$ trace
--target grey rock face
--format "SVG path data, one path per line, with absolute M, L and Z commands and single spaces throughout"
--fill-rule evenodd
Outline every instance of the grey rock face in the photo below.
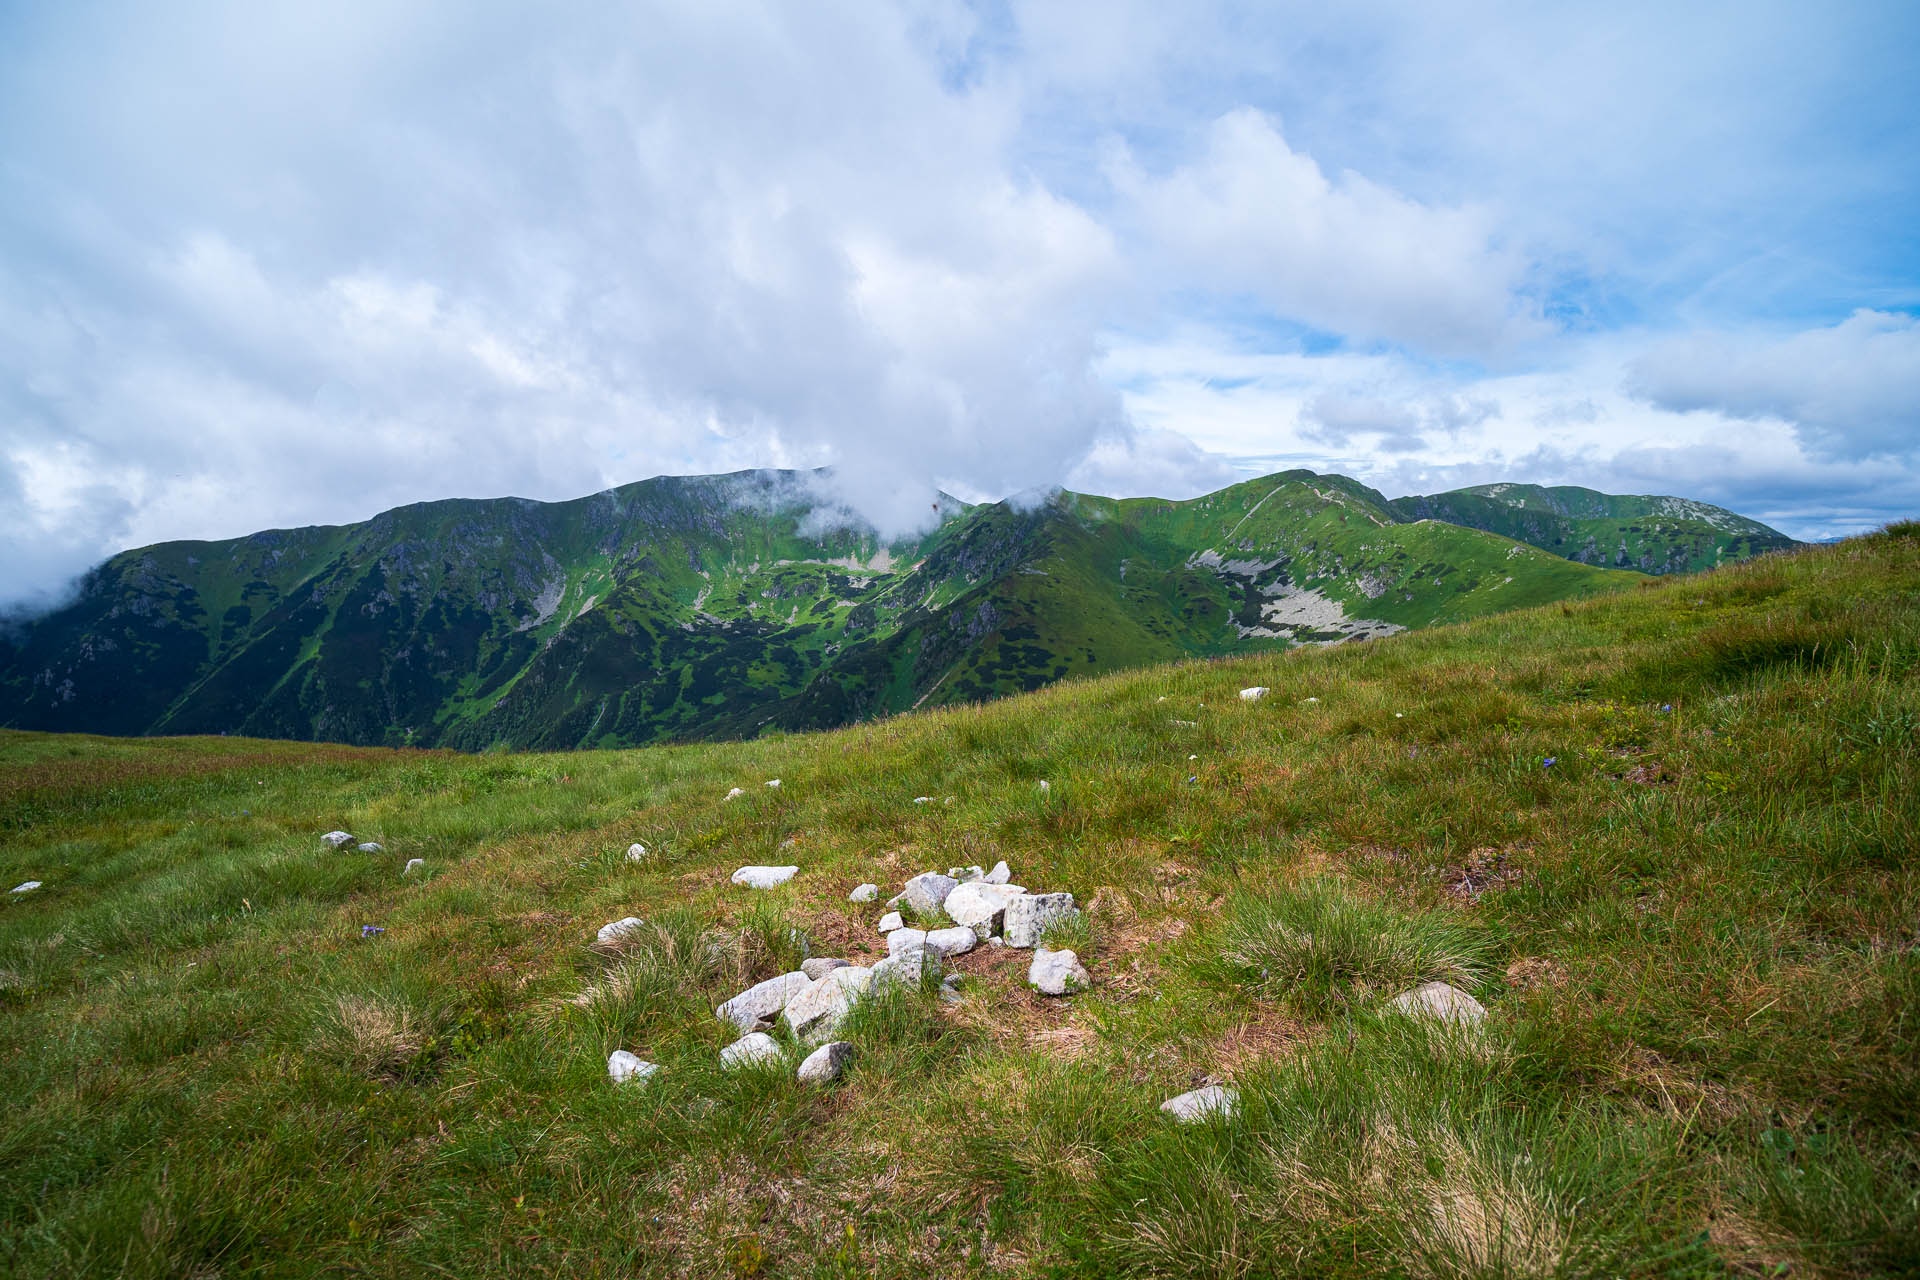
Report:
M 641 1059 L 636 1055 L 626 1050 L 616 1050 L 608 1059 L 608 1074 L 615 1084 L 633 1080 L 643 1081 L 659 1070 L 658 1065 Z
M 354 837 L 349 833 L 343 830 L 336 830 L 325 834 L 321 838 L 323 843 L 336 850 L 354 842 Z
M 1024 894 L 1011 899 L 1007 904 L 1003 933 L 1009 946 L 1027 948 L 1036 946 L 1044 929 L 1052 922 L 1077 916 L 1072 893 Z
M 1086 989 L 1091 983 L 1090 975 L 1072 950 L 1051 951 L 1043 947 L 1036 950 L 1029 969 L 1028 983 L 1045 995 L 1063 995 Z
M 878 893 L 878 885 L 870 883 L 865 883 L 855 888 L 849 895 L 848 901 L 863 903 L 876 901 Z
M 797 1077 L 801 1082 L 823 1085 L 837 1081 L 858 1054 L 851 1042 L 837 1041 L 822 1045 L 807 1056 L 798 1069 Z
M 824 978 L 830 971 L 850 966 L 850 962 L 843 959 L 823 957 L 805 959 L 799 969 L 810 979 L 817 982 Z
M 940 910 L 946 898 L 959 882 L 952 877 L 933 872 L 927 872 L 912 878 L 905 884 L 903 897 L 912 909 L 925 916 L 932 916 Z
M 919 987 L 928 975 L 939 972 L 940 960 L 921 946 L 881 961 L 873 966 L 869 990 L 877 991 L 894 984 L 915 988 Z
M 1479 1023 L 1488 1015 L 1485 1007 L 1468 993 L 1443 982 L 1436 981 L 1427 983 L 1396 996 L 1387 1005 L 1388 1011 L 1419 1017 L 1432 1018 L 1453 1026 L 1465 1027 Z
M 796 1037 L 804 1042 L 825 1039 L 834 1034 L 871 983 L 874 971 L 863 967 L 847 966 L 832 971 L 788 1002 L 782 1016 Z
M 730 876 L 731 883 L 757 889 L 771 888 L 785 883 L 796 875 L 799 868 L 795 866 L 771 866 L 753 865 L 739 868 Z
M 751 1032 L 721 1051 L 720 1058 L 723 1068 L 728 1070 L 782 1061 L 784 1055 L 779 1043 L 770 1036 L 762 1032 Z
M 809 988 L 813 982 L 802 972 L 794 971 L 759 983 L 727 1001 L 716 1009 L 716 1016 L 733 1024 L 743 1032 L 750 1032 L 773 1023 L 791 1000 Z
M 625 935 L 632 933 L 644 926 L 644 922 L 640 917 L 631 916 L 603 925 L 597 932 L 596 942 L 603 945 L 615 943 Z
M 1161 1110 L 1182 1123 L 1194 1123 L 1216 1118 L 1224 1119 L 1232 1117 L 1237 1108 L 1237 1091 L 1217 1085 L 1210 1085 L 1171 1098 L 1161 1103 Z

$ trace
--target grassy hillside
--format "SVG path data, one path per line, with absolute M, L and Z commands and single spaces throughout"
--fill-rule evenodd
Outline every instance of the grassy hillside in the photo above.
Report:
M 141 741 L 0 733 L 0 868 L 44 885 L 0 910 L 0 1270 L 11 1276 L 1050 1276 L 1909 1275 L 1920 1261 L 1920 526 L 1869 538 L 1374 642 L 1152 668 L 819 735 L 609 753 L 474 756 L 200 738 Z M 720 1073 L 718 1001 L 813 954 L 874 957 L 881 905 L 846 901 L 854 885 L 1004 857 L 1028 888 L 1071 891 L 1092 907 L 1075 942 L 1095 987 L 1057 1000 L 1024 990 L 1025 952 L 976 951 L 958 1005 L 918 992 L 864 1005 L 848 1033 L 862 1054 L 842 1084 L 816 1091 L 784 1071 Z M 1474 992 L 1492 1013 L 1480 1034 L 1444 1035 L 1380 1012 L 1394 992 L 1438 976 Z M 1177 1127 L 1157 1103 L 1211 1079 L 1240 1089 L 1232 1119 Z M 727 883 L 736 866 L 796 862 L 793 882 L 761 893 Z M 646 1084 L 610 1085 L 604 1062 L 619 1047 L 664 1065 Z M 652 926 L 616 950 L 593 946 L 598 926 L 634 914 Z M 329 853 L 317 837 L 337 826 L 386 845 L 380 854 Z
M 1403 520 L 1432 519 L 1479 529 L 1527 542 L 1578 562 L 1659 574 L 1695 572 L 1798 545 L 1794 540 L 1761 523 L 1708 503 L 1670 496 L 1611 495 L 1580 487 L 1500 483 L 1393 500 L 1388 506 Z

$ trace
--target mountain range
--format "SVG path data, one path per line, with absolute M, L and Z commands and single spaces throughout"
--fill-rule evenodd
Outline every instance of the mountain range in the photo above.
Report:
M 266 531 L 227 541 L 175 541 L 121 553 L 89 572 L 70 604 L 0 635 L 0 727 L 130 735 L 218 733 L 369 744 L 555 749 L 627 745 L 829 727 L 916 707 L 995 697 L 1075 676 L 1163 661 L 1372 637 L 1531 604 L 1593 595 L 1649 574 L 1689 572 L 1795 544 L 1775 530 L 1717 507 L 1674 497 L 1618 497 L 1578 488 L 1493 485 L 1393 500 L 1346 477 L 1291 470 L 1189 500 L 1113 499 L 1061 491 L 1034 501 L 971 505 L 943 496 L 930 507 L 926 532 L 887 540 L 829 499 L 823 473 L 759 471 L 700 477 L 658 477 L 572 501 L 448 500 L 400 507 L 358 524 Z

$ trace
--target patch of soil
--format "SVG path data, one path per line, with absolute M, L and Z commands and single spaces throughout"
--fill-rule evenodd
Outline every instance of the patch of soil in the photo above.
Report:
M 1472 851 L 1462 865 L 1444 869 L 1444 891 L 1456 899 L 1468 903 L 1477 902 L 1484 893 L 1519 881 L 1525 875 L 1513 862 L 1512 855 L 1527 852 L 1523 849 L 1496 849 L 1492 847 L 1481 847 Z

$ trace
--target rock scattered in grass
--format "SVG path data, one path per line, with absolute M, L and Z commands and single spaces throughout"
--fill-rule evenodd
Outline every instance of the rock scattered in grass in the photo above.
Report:
M 13 894 L 24 894 L 36 890 L 42 886 L 42 882 L 35 880 L 29 880 L 13 888 L 10 892 Z
M 730 789 L 724 799 L 728 801 L 746 794 L 743 788 L 735 787 Z
M 1264 686 L 1254 686 L 1240 690 L 1239 697 L 1242 701 L 1255 701 L 1265 697 L 1271 690 Z
M 927 804 L 932 802 L 932 797 L 928 796 L 918 796 L 913 799 L 912 803 L 917 805 L 922 804 Z
M 358 852 L 369 854 L 375 854 L 384 852 L 384 846 L 377 842 L 368 841 L 359 843 L 356 847 Z
M 730 878 L 732 883 L 755 889 L 767 889 L 783 884 L 794 877 L 800 869 L 795 865 L 777 866 L 749 865 L 737 869 Z
M 846 966 L 832 970 L 788 1002 L 782 1016 L 795 1037 L 804 1043 L 829 1038 L 837 1031 L 859 998 L 869 989 L 873 976 L 872 969 L 856 966 Z
M 863 883 L 854 889 L 849 895 L 848 900 L 852 902 L 863 903 L 875 901 L 878 895 L 878 885 L 871 883 Z
M 887 935 L 889 956 L 896 956 L 925 947 L 928 935 L 926 930 L 901 927 L 891 931 Z
M 973 950 L 979 941 L 973 929 L 957 926 L 927 932 L 924 936 L 924 945 L 930 951 L 943 958 L 963 954 Z M 889 940 L 891 949 L 891 936 Z
M 1182 1123 L 1196 1123 L 1216 1118 L 1223 1119 L 1231 1118 L 1237 1109 L 1238 1091 L 1218 1085 L 1208 1085 L 1164 1101 L 1160 1109 Z
M 423 870 L 425 866 L 424 858 L 411 858 L 405 865 L 402 872 L 403 876 L 409 876 L 417 870 Z
M 948 895 L 959 885 L 955 878 L 934 872 L 927 872 L 909 879 L 904 888 L 904 894 L 907 904 L 914 910 L 924 916 L 931 916 L 940 911 Z
M 955 1004 L 961 1003 L 964 998 L 961 988 L 961 976 L 957 974 L 950 974 L 943 978 L 937 997 L 944 1003 Z
M 851 967 L 850 962 L 843 959 L 826 957 L 808 958 L 802 962 L 800 969 L 809 979 L 818 982 L 829 973 L 840 968 Z
M 1038 944 L 1042 931 L 1054 921 L 1074 918 L 1078 913 L 1071 893 L 1018 894 L 1008 901 L 1005 912 L 1004 935 L 1007 945 L 1018 948 L 1031 948 Z
M 766 781 L 765 786 L 771 789 L 779 789 L 782 784 L 781 779 L 775 778 Z
M 985 883 L 993 885 L 1006 885 L 1010 880 L 1012 874 L 1006 861 L 1002 860 L 997 862 L 991 870 L 987 872 L 984 878 Z
M 723 1069 L 731 1070 L 742 1066 L 753 1066 L 781 1061 L 785 1057 L 780 1045 L 772 1036 L 762 1032 L 751 1032 L 720 1051 L 720 1058 Z
M 1037 786 L 1037 790 L 1044 794 L 1050 792 L 1050 784 L 1048 780 L 1043 779 L 1038 781 Z
M 878 923 L 878 932 L 885 934 L 901 929 L 905 924 L 901 913 L 894 911 L 884 915 Z
M 1485 1007 L 1470 994 L 1444 982 L 1433 981 L 1400 994 L 1387 1003 L 1387 1011 L 1411 1016 L 1432 1018 L 1457 1026 L 1469 1026 L 1479 1023 L 1488 1015 Z
M 795 971 L 760 982 L 715 1008 L 716 1016 L 731 1023 L 743 1032 L 750 1032 L 772 1025 L 790 1001 L 814 985 L 804 972 Z
M 1028 983 L 1045 995 L 1064 995 L 1086 989 L 1091 983 L 1090 975 L 1072 950 L 1051 950 L 1041 947 L 1036 949 L 1028 974 Z
M 598 929 L 596 942 L 605 945 L 617 942 L 620 938 L 644 926 L 644 921 L 636 916 L 631 916 L 609 923 Z
M 613 1082 L 618 1084 L 633 1080 L 644 1081 L 660 1069 L 658 1065 L 644 1060 L 627 1050 L 616 1050 L 609 1057 L 607 1066 L 609 1075 Z
M 321 838 L 323 843 L 336 850 L 354 842 L 353 834 L 343 830 L 336 830 L 325 834 Z
M 939 958 L 931 954 L 923 947 L 917 947 L 903 953 L 878 962 L 873 968 L 868 990 L 877 991 L 895 983 L 917 989 L 928 974 L 939 970 Z
M 624 858 L 630 862 L 637 862 L 645 860 L 648 855 L 648 850 L 642 843 L 636 842 L 628 847 Z
M 796 1074 L 800 1081 L 811 1084 L 824 1085 L 838 1080 L 858 1054 L 854 1045 L 845 1041 L 835 1041 L 823 1045 L 813 1051 L 801 1064 Z
M 982 881 L 958 886 L 946 899 L 942 909 L 955 924 L 971 929 L 981 942 L 1004 931 L 1004 919 L 1008 904 L 1024 892 L 1020 887 Z M 1004 862 L 996 870 L 1005 869 Z
M 984 878 L 985 872 L 977 865 L 953 867 L 948 869 L 947 876 L 963 884 L 978 882 Z

